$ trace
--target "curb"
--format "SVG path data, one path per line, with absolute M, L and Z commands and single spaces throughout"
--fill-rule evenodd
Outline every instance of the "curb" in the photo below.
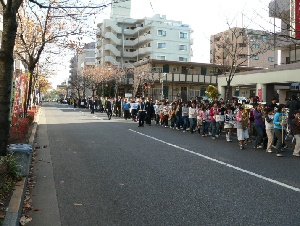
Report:
M 13 192 L 9 205 L 7 209 L 4 221 L 3 226 L 18 226 L 20 225 L 19 221 L 23 211 L 23 206 L 26 190 L 26 188 L 28 180 L 28 176 L 22 178 L 22 180 L 17 183 L 14 191 Z M 41 108 L 39 105 L 37 112 L 36 112 L 32 130 L 31 133 L 28 143 L 29 144 L 30 144 L 33 148 L 36 135 L 38 124 L 39 115 L 40 109 Z M 30 168 L 30 162 L 27 167 Z M 29 159 L 30 159 L 31 162 L 31 156 Z

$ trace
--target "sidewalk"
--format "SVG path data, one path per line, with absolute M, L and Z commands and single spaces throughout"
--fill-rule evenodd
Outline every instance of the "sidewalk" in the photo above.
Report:
M 33 174 L 35 178 L 35 186 L 30 192 L 32 196 L 32 210 L 25 214 L 32 216 L 32 221 L 25 225 L 32 226 L 53 226 L 53 225 L 57 226 L 61 225 L 56 192 L 53 174 L 53 168 L 48 137 L 46 120 L 44 108 L 41 108 L 40 113 L 36 140 L 35 142 L 36 150 L 36 154 L 35 161 L 33 165 Z
M 44 109 L 40 108 L 36 115 L 34 125 L 31 136 L 28 143 L 31 144 L 36 154 L 35 158 L 32 163 L 33 167 L 33 175 L 35 183 L 35 187 L 30 190 L 32 210 L 24 214 L 27 215 L 33 220 L 25 225 L 32 226 L 60 226 L 61 224 L 56 193 L 53 174 L 53 169 L 49 144 L 47 130 L 46 118 Z M 22 214 L 23 205 L 28 177 L 24 177 L 17 185 L 10 202 L 3 226 L 19 226 L 20 218 Z

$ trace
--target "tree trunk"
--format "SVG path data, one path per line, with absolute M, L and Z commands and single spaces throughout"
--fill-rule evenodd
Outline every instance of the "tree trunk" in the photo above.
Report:
M 34 68 L 29 68 L 29 78 L 30 76 L 29 81 L 28 90 L 26 100 L 24 103 L 24 117 L 28 116 L 27 115 L 28 107 L 29 107 L 29 103 L 31 98 L 32 90 L 33 78 L 33 74 Z
M 17 25 L 16 15 L 19 8 L 23 0 L 7 0 L 6 7 L 3 12 L 3 25 L 2 42 L 0 52 L 0 126 L 0 155 L 2 156 L 6 155 L 11 119 L 10 115 L 12 98 L 11 97 L 12 93 L 12 89 L 14 62 L 13 51 L 16 37 Z
M 230 101 L 232 97 L 232 87 L 230 86 L 230 82 L 227 82 L 226 91 L 225 95 L 225 99 L 226 101 Z

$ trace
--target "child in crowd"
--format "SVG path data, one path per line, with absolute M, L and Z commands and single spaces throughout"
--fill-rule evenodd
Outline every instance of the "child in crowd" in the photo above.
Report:
M 224 129 L 226 129 L 226 141 L 228 142 L 232 142 L 232 132 L 234 125 L 235 121 L 235 117 L 233 113 L 232 108 L 231 106 L 227 106 L 226 115 L 225 113 L 225 118 Z
M 248 129 L 249 123 L 250 123 L 249 119 L 249 115 L 247 110 L 241 105 L 239 105 L 239 110 L 237 111 L 236 118 L 237 133 L 237 137 L 239 142 L 240 149 L 243 151 L 245 143 L 244 145 L 245 140 L 249 138 Z
M 266 108 L 265 111 L 265 127 L 268 141 L 267 145 L 266 152 L 270 153 L 274 152 L 272 150 L 272 146 L 274 138 L 274 126 L 273 122 L 274 116 L 274 108 Z

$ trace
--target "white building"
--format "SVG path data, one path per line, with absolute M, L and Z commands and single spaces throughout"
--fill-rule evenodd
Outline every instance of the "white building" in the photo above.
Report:
M 95 55 L 95 42 L 93 42 L 86 44 L 83 48 L 83 49 L 82 53 L 78 54 L 78 65 L 82 68 L 84 68 L 84 65 L 92 66 L 95 65 L 96 60 Z
M 79 54 L 75 55 L 70 61 L 70 73 L 68 81 L 69 85 L 70 83 L 70 88 L 68 92 L 68 96 L 77 96 L 77 94 L 73 84 L 78 82 L 79 81 L 78 76 L 82 76 L 81 71 L 84 67 L 86 65 L 90 66 L 95 65 L 96 60 L 95 55 L 95 42 L 92 42 L 87 44 L 83 47 L 83 51 Z M 92 95 L 92 91 L 88 89 L 83 88 L 83 92 L 82 96 L 90 96 Z
M 111 19 L 106 19 L 97 25 L 98 29 L 97 33 L 96 56 L 97 64 L 103 65 L 106 64 L 110 64 L 122 66 L 127 66 L 139 61 L 151 59 L 156 59 L 173 61 L 190 62 L 193 54 L 191 47 L 193 43 L 193 39 L 191 38 L 192 30 L 188 25 L 184 24 L 180 21 L 167 20 L 166 16 L 158 14 L 150 18 L 136 19 L 130 18 L 131 4 L 129 0 L 124 2 L 112 3 Z

